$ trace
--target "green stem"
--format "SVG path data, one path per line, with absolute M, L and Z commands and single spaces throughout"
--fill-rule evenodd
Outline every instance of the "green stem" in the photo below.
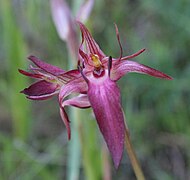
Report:
M 80 148 L 79 131 L 78 133 L 79 125 L 79 120 L 81 116 L 79 110 L 79 109 L 74 108 L 70 108 L 70 114 L 69 112 L 70 117 L 72 120 L 71 126 L 72 132 L 72 137 L 69 143 L 69 145 L 68 150 L 69 148 L 68 154 L 68 158 L 67 175 L 67 180 L 78 180 L 79 178 L 80 172 L 80 166 L 81 164 L 80 157 L 81 155 Z
M 78 110 L 77 108 L 69 107 L 69 114 L 71 121 L 72 119 L 71 126 L 72 133 L 71 136 L 71 141 L 70 139 L 68 150 L 69 148 L 68 155 L 68 159 L 67 176 L 67 180 L 78 180 L 80 175 L 81 157 L 81 146 L 79 136 L 79 129 L 81 122 L 80 122 L 82 115 L 82 113 L 79 108 Z M 69 45 L 67 44 L 69 59 L 68 68 L 71 69 L 75 68 L 76 64 L 76 54 L 72 54 L 72 50 L 70 48 L 69 50 Z M 77 40 L 76 38 L 76 42 L 77 44 Z
M 128 130 L 126 127 L 125 134 L 125 143 L 127 152 L 133 168 L 134 172 L 136 176 L 137 180 L 145 180 L 145 178 L 142 170 L 139 163 L 134 150 L 132 145 L 131 142 Z
M 97 180 L 102 179 L 102 162 L 101 153 L 97 139 L 97 128 L 96 121 L 92 121 L 91 118 L 91 111 L 89 110 L 85 110 L 82 117 L 84 117 L 81 119 L 85 120 L 85 123 L 81 124 L 80 123 L 80 128 L 78 129 L 80 137 L 79 135 L 79 137 L 81 144 L 82 161 L 84 170 L 84 172 L 86 179 L 93 180 Z

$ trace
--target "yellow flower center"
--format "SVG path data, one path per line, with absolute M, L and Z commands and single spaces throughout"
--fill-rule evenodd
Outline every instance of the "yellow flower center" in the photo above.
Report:
M 91 57 L 93 64 L 94 67 L 96 67 L 94 68 L 98 70 L 99 69 L 102 67 L 102 64 L 100 60 L 98 55 L 94 54 L 92 54 Z

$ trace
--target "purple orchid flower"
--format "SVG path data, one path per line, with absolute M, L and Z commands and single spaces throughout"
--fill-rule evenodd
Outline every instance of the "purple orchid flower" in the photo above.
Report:
M 78 22 L 82 35 L 82 42 L 79 48 L 78 69 L 66 71 L 46 63 L 34 56 L 30 56 L 28 59 L 32 61 L 37 67 L 30 66 L 31 72 L 27 72 L 23 70 L 19 70 L 20 73 L 33 78 L 37 79 L 39 80 L 21 92 L 25 94 L 27 98 L 34 100 L 44 100 L 58 94 L 59 99 L 60 115 L 67 129 L 69 140 L 71 137 L 70 122 L 65 110 L 65 106 L 74 106 L 80 108 L 87 108 L 92 107 L 94 113 L 100 130 L 106 142 L 112 156 L 116 168 L 118 167 L 123 153 L 126 127 L 125 129 L 125 120 L 121 104 L 120 91 L 116 83 L 121 77 L 130 72 L 135 72 L 149 75 L 160 78 L 171 80 L 171 77 L 157 70 L 133 61 L 127 60 L 137 56 L 146 50 L 142 49 L 136 53 L 128 56 L 122 56 L 122 46 L 121 46 L 119 34 L 117 26 L 115 24 L 116 33 L 120 49 L 120 58 L 114 58 L 105 55 L 93 38 L 86 27 L 80 22 Z M 76 92 L 78 95 L 69 99 L 65 100 L 67 96 Z

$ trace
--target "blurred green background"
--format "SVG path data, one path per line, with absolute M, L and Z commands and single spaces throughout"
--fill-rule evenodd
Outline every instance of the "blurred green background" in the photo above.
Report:
M 162 80 L 147 76 L 133 73 L 127 75 L 119 81 L 122 97 L 122 103 L 125 113 L 133 144 L 147 179 L 190 179 L 190 154 L 189 150 L 190 144 L 190 60 L 190 0 L 153 1 L 149 0 L 104 0 L 106 1 L 96 0 L 91 16 L 86 24 L 105 53 L 114 57 L 119 57 L 119 49 L 115 34 L 114 21 L 118 26 L 125 55 L 133 53 L 142 48 L 146 48 L 146 52 L 133 60 L 152 67 L 171 75 L 175 79 L 172 81 Z M 52 20 L 49 1 L 27 0 L 0 0 L 0 126 L 0 179 L 66 179 L 68 171 L 68 143 L 66 131 L 59 115 L 57 99 L 42 101 L 29 101 L 19 92 L 33 81 L 18 74 L 18 68 L 27 69 L 28 64 L 27 56 L 32 54 L 41 58 L 50 63 L 67 69 L 68 59 L 66 44 L 59 39 Z M 135 179 L 127 154 L 124 153 L 120 167 L 117 171 L 112 167 L 114 163 L 110 162 L 112 180 Z M 76 179 L 88 179 L 84 172 L 84 166 L 80 165 Z M 96 135 L 101 135 L 96 127 Z M 68 3 L 72 6 L 77 0 Z M 85 124 L 85 118 L 82 118 L 82 125 Z M 92 152 L 91 156 L 95 157 L 98 155 Z M 81 110 L 90 115 L 89 111 Z M 97 143 L 97 148 L 102 145 Z M 92 120 L 92 126 L 96 126 Z M 90 129 L 86 129 L 88 135 Z M 98 179 L 103 179 L 101 175 Z

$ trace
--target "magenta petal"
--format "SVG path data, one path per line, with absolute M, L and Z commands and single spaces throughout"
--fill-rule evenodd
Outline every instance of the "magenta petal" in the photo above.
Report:
M 68 139 L 72 138 L 71 137 L 70 122 L 67 115 L 65 110 L 64 107 L 67 106 L 74 106 L 80 108 L 88 108 L 90 107 L 90 103 L 88 99 L 87 95 L 79 95 L 79 96 L 72 98 L 63 102 L 61 107 L 60 108 L 60 114 L 63 121 L 66 127 L 68 135 Z
M 55 91 L 55 92 L 48 94 L 46 94 L 38 96 L 27 96 L 28 99 L 35 100 L 46 100 L 52 97 L 53 97 L 53 96 L 58 94 L 58 91 Z
M 51 65 L 47 63 L 46 63 L 38 58 L 34 56 L 29 56 L 28 59 L 32 61 L 35 65 L 44 70 L 44 71 L 53 75 L 56 76 L 63 74 L 65 71 L 56 66 Z
M 111 72 L 111 79 L 113 80 L 117 80 L 119 79 L 127 73 L 130 72 L 135 72 L 143 74 L 147 74 L 155 77 L 160 78 L 171 80 L 172 78 L 169 76 L 163 73 L 162 72 L 152 68 L 136 62 L 127 60 L 125 61 L 117 61 L 113 66 L 113 68 Z
M 70 122 L 68 118 L 68 116 L 64 108 L 62 107 L 60 107 L 60 112 L 61 118 L 63 121 L 67 130 L 68 139 L 70 140 L 71 139 L 71 135 Z
M 72 79 L 73 78 L 79 78 L 81 75 L 79 71 L 77 70 L 79 69 L 76 69 L 68 71 L 63 74 L 57 77 L 63 77 Z
M 103 83 L 97 84 L 90 82 L 89 83 L 88 97 L 95 115 L 98 124 L 101 132 L 102 133 L 110 151 L 116 168 L 118 167 L 122 156 L 124 146 L 125 128 L 124 122 L 124 118 L 121 105 L 119 88 L 118 88 L 117 84 L 109 79 L 106 79 Z
M 74 106 L 80 108 L 89 108 L 91 105 L 88 99 L 88 96 L 84 94 L 82 94 L 78 95 L 80 96 L 74 97 L 63 102 L 62 106 L 64 107 L 65 106 Z
M 61 89 L 59 94 L 59 98 L 60 114 L 62 119 L 67 129 L 68 135 L 68 139 L 72 138 L 71 137 L 70 125 L 69 122 L 70 124 L 68 117 L 64 108 L 65 105 L 69 105 L 68 104 L 69 102 L 69 99 L 64 105 L 64 98 L 65 98 L 72 93 L 85 93 L 87 90 L 87 85 L 85 81 L 84 81 L 82 77 L 75 79 L 68 83 L 64 86 Z M 79 106 L 78 102 L 76 103 L 75 101 L 75 105 L 78 104 Z M 74 106 L 74 102 L 72 102 L 73 104 Z
M 32 99 L 41 100 L 46 99 L 52 96 L 56 92 L 57 88 L 57 84 L 55 84 L 48 82 L 44 80 L 40 80 L 42 81 L 39 81 L 33 84 L 27 88 L 26 88 L 22 91 L 20 92 L 23 93 L 30 99 Z
M 142 53 L 147 49 L 144 48 L 142 49 L 141 49 L 137 52 L 131 55 L 127 56 L 121 58 L 121 60 L 126 60 L 134 58 Z
M 72 80 L 68 83 L 63 86 L 62 87 L 59 94 L 59 102 L 61 103 L 64 99 L 66 97 L 72 93 L 86 93 L 87 89 L 87 85 L 83 78 L 84 77 L 79 77 L 77 78 L 73 80 Z
M 40 74 L 33 73 L 29 72 L 19 69 L 18 71 L 22 74 L 29 77 L 36 78 L 42 78 L 42 75 Z
M 96 54 L 98 55 L 100 59 L 102 59 L 106 56 L 105 55 L 102 51 L 99 46 L 93 38 L 88 30 L 85 26 L 85 25 L 78 21 L 78 23 L 80 27 L 80 29 L 82 33 L 82 43 L 85 39 L 87 47 L 91 54 Z

